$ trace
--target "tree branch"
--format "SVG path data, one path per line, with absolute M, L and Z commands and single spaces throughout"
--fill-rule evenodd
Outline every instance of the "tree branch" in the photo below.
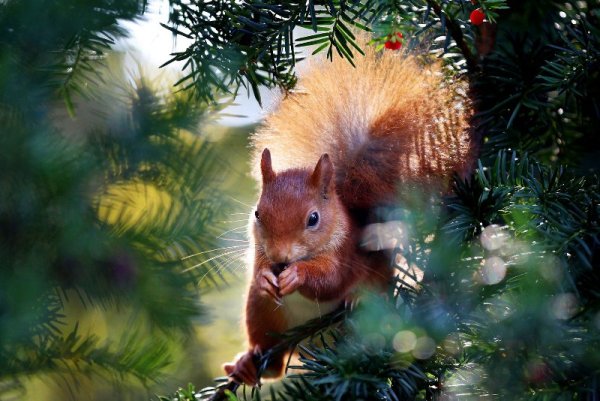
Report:
M 445 15 L 447 28 L 465 58 L 469 72 L 474 72 L 478 64 L 477 58 L 472 52 L 465 40 L 462 30 L 455 20 L 450 18 L 446 15 L 437 1 L 433 0 L 427 0 L 427 4 L 431 6 L 437 16 L 441 18 Z

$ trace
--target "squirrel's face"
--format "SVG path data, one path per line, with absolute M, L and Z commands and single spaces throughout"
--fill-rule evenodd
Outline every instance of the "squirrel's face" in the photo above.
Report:
M 313 171 L 302 169 L 291 169 L 276 174 L 272 169 L 269 150 L 265 149 L 262 156 L 261 169 L 263 180 L 262 193 L 253 217 L 254 236 L 256 243 L 273 264 L 289 264 L 299 260 L 312 257 L 320 252 L 337 247 L 345 234 L 345 217 L 336 194 L 333 177 L 333 165 L 326 154 L 321 157 Z

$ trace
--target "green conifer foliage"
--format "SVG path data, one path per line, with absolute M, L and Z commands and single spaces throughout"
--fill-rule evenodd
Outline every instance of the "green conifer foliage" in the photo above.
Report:
M 422 54 L 444 59 L 448 75 L 464 75 L 469 81 L 477 112 L 472 122 L 476 136 L 481 139 L 481 160 L 470 179 L 455 181 L 453 194 L 442 199 L 402 204 L 393 214 L 407 226 L 395 259 L 396 267 L 410 273 L 412 265 L 422 270 L 424 276 L 417 286 L 409 275 L 399 279 L 386 297 L 364 295 L 358 305 L 340 319 L 338 313 L 294 330 L 287 343 L 299 350 L 301 367 L 291 366 L 280 388 L 269 393 L 245 390 L 237 392 L 240 399 L 302 400 L 478 400 L 482 399 L 589 400 L 598 398 L 600 312 L 598 306 L 599 199 L 598 194 L 599 53 L 600 3 L 596 1 L 372 1 L 295 3 L 241 2 L 212 31 L 212 35 L 232 34 L 227 41 L 242 66 L 231 82 L 283 86 L 294 82 L 292 66 L 302 56 L 296 51 L 307 44 L 328 57 L 360 58 L 350 27 L 374 31 L 374 44 L 381 46 L 388 36 L 401 31 L 406 49 Z M 234 399 L 235 386 L 221 382 L 219 389 L 209 388 L 198 391 L 191 387 L 176 394 L 176 399 Z M 192 38 L 209 29 L 203 19 L 191 19 L 176 11 L 172 24 Z M 271 70 L 280 54 L 291 79 L 274 79 Z M 313 31 L 303 39 L 295 39 L 298 49 L 294 50 L 289 29 L 300 25 Z M 478 27 L 469 22 L 469 14 L 480 7 L 488 20 Z M 192 46 L 178 57 L 200 62 L 205 57 Z M 174 2 L 173 9 L 199 7 L 195 4 Z
M 209 262 L 191 270 L 181 259 L 217 247 L 216 240 L 226 208 L 217 188 L 226 166 L 214 156 L 211 143 L 193 134 L 208 117 L 209 107 L 182 93 L 177 95 L 161 92 L 141 76 L 133 84 L 108 69 L 115 40 L 126 34 L 117 21 L 138 19 L 144 11 L 145 1 L 49 1 L 0 1 L 0 220 L 0 399 L 20 399 L 25 393 L 24 383 L 35 377 L 47 378 L 70 390 L 74 399 L 92 399 L 94 394 L 78 394 L 81 379 L 89 378 L 126 387 L 132 384 L 147 385 L 164 380 L 177 342 L 191 332 L 193 322 L 202 314 L 197 288 L 199 276 L 207 276 L 206 285 L 223 282 Z M 75 303 L 91 310 L 119 310 L 124 319 L 132 319 L 125 331 L 109 333 L 109 340 L 80 325 L 70 313 Z
M 125 34 L 116 21 L 140 18 L 146 6 L 145 1 L 0 1 L 0 370 L 0 397 L 18 396 L 24 378 L 46 373 L 60 382 L 82 375 L 146 383 L 161 379 L 169 360 L 169 338 L 159 333 L 189 331 L 200 310 L 195 289 L 200 278 L 209 285 L 219 283 L 222 267 L 209 258 L 182 262 L 181 258 L 214 250 L 219 217 L 228 210 L 216 191 L 223 166 L 214 157 L 209 142 L 185 134 L 206 117 L 207 110 L 223 95 L 247 87 L 260 101 L 259 85 L 289 90 L 296 84 L 295 64 L 305 56 L 299 49 L 312 47 L 314 52 L 351 61 L 362 53 L 355 40 L 356 31 L 373 31 L 373 44 L 381 47 L 390 34 L 403 33 L 404 47 L 423 55 L 423 59 L 442 58 L 448 74 L 468 78 L 477 112 L 472 123 L 481 142 L 481 161 L 469 179 L 455 181 L 453 194 L 442 199 L 407 201 L 388 213 L 407 227 L 392 260 L 402 273 L 385 296 L 364 294 L 359 304 L 287 332 L 282 346 L 297 347 L 301 368 L 291 367 L 280 388 L 264 394 L 246 388 L 239 391 L 222 379 L 219 389 L 186 387 L 167 399 L 378 400 L 530 399 L 535 400 L 593 400 L 599 396 L 600 350 L 598 157 L 600 3 L 596 0 L 581 1 L 451 0 L 343 0 L 296 2 L 252 1 L 171 1 L 169 31 L 193 40 L 189 48 L 164 60 L 185 62 L 188 69 L 179 84 L 178 96 L 159 96 L 143 78 L 122 93 L 121 113 L 100 115 L 100 125 L 68 130 L 55 115 L 58 109 L 77 117 L 79 100 L 102 101 L 103 63 L 115 39 Z M 136 326 L 117 343 L 107 343 L 66 320 L 65 307 L 72 296 L 87 305 L 119 305 L 132 309 L 156 330 L 148 332 Z M 130 208 L 149 187 L 153 191 L 154 209 L 145 215 L 134 214 Z M 488 20 L 478 27 L 468 21 L 471 11 L 480 7 Z M 306 37 L 296 37 L 296 27 L 310 30 Z

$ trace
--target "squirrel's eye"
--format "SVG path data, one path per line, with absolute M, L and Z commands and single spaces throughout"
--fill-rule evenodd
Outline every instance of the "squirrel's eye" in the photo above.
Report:
M 257 209 L 254 214 L 255 214 L 255 216 L 256 220 L 260 221 L 259 213 Z
M 307 225 L 308 227 L 312 227 L 316 226 L 319 220 L 319 215 L 316 211 L 311 213 L 308 219 Z

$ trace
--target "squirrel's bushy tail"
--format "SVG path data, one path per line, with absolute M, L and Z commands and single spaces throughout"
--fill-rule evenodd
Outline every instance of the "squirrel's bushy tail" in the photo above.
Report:
M 275 171 L 299 167 L 313 167 L 322 153 L 329 153 L 335 166 L 337 188 L 343 202 L 350 208 L 368 208 L 392 199 L 400 185 L 412 183 L 447 188 L 452 172 L 464 173 L 472 164 L 475 152 L 469 124 L 471 105 L 466 95 L 466 84 L 458 82 L 450 84 L 444 80 L 438 66 L 420 66 L 414 57 L 387 51 L 377 53 L 373 47 L 363 42 L 362 46 L 367 56 L 355 56 L 356 69 L 343 59 L 314 61 L 306 67 L 298 83 L 298 89 L 283 99 L 275 111 L 265 119 L 264 126 L 253 136 L 254 156 L 252 165 L 258 167 L 261 153 L 264 148 L 270 148 Z M 259 171 L 253 170 L 260 182 Z

